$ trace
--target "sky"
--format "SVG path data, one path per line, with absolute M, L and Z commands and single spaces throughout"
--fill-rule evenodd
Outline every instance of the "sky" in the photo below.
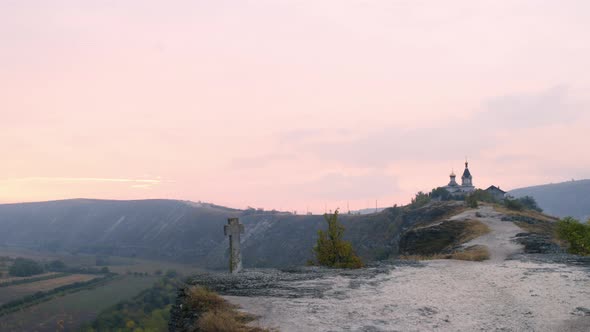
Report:
M 163 198 L 210 202 L 238 208 L 256 207 L 304 212 L 324 212 L 324 208 L 358 209 L 407 203 L 415 193 L 447 184 L 452 170 L 461 175 L 466 157 L 477 188 L 494 184 L 506 189 L 590 177 L 590 74 L 590 2 L 584 0 L 438 1 L 343 1 L 223 1 L 50 1 L 1 0 L 0 8 L 0 203 L 76 198 L 132 199 Z

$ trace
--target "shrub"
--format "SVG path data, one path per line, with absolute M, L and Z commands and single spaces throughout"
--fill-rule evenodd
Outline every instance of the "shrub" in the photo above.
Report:
M 571 217 L 566 217 L 558 222 L 557 231 L 559 238 L 568 242 L 569 246 L 568 251 L 573 254 L 586 255 L 590 255 L 590 221 L 585 224 L 580 223 L 579 221 Z
M 468 195 L 465 200 L 467 204 L 470 208 L 476 208 L 479 206 L 478 203 L 477 198 L 473 195 Z
M 319 230 L 317 243 L 313 250 L 314 250 L 316 258 L 318 264 L 323 266 L 339 268 L 360 268 L 364 266 L 361 260 L 354 252 L 351 243 L 342 239 L 345 229 L 338 221 L 338 210 L 336 210 L 334 214 L 330 215 L 326 214 L 325 219 L 328 224 L 328 231 Z

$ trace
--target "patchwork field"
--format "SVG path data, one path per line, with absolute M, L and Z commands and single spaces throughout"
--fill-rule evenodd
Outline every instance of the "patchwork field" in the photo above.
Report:
M 156 277 L 146 277 L 124 276 L 105 285 L 59 297 L 24 310 L 0 317 L 0 331 L 56 331 L 62 327 L 68 330 L 74 330 L 82 324 L 95 318 L 99 312 L 119 302 L 133 297 L 143 290 L 150 287 L 157 279 Z M 34 321 L 30 317 L 35 317 Z
M 63 261 L 68 267 L 82 267 L 98 269 L 106 266 L 112 272 L 119 274 L 115 279 L 90 288 L 71 293 L 61 294 L 49 300 L 15 312 L 0 316 L 0 331 L 38 331 L 77 330 L 82 324 L 93 321 L 100 312 L 122 301 L 131 299 L 142 291 L 149 288 L 163 275 L 173 271 L 180 275 L 189 275 L 199 271 L 194 266 L 167 262 L 145 260 L 112 256 L 75 255 L 66 253 L 50 253 L 12 248 L 0 247 L 0 257 L 22 257 L 45 263 L 55 260 Z M 103 277 L 99 274 L 89 274 L 77 273 L 69 275 L 60 276 L 52 272 L 30 277 L 9 277 L 7 271 L 10 263 L 6 262 L 0 268 L 4 272 L 0 280 L 0 284 L 12 281 L 35 278 L 50 277 L 50 279 L 27 282 L 17 285 L 8 285 L 0 288 L 0 305 L 39 292 L 47 292 L 59 287 Z M 51 278 L 52 274 L 57 277 Z
M 11 286 L 5 287 L 0 287 L 0 305 L 40 291 L 49 291 L 58 287 L 67 285 L 78 282 L 88 281 L 99 277 L 99 275 L 93 275 L 75 274 L 58 278 Z
M 11 277 L 7 274 L 0 278 L 0 285 L 14 281 L 26 280 L 35 278 L 44 277 L 48 277 L 52 275 L 56 275 L 58 273 L 56 272 L 47 272 L 49 273 L 45 273 L 33 276 L 25 277 Z

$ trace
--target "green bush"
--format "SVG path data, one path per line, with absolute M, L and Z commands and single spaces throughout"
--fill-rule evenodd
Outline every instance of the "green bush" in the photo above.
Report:
M 566 217 L 558 222 L 557 231 L 559 238 L 568 242 L 569 246 L 568 251 L 573 254 L 584 255 L 590 255 L 590 220 L 585 224 L 580 223 L 579 221 L 571 217 Z
M 345 228 L 338 221 L 338 210 L 336 210 L 334 214 L 330 215 L 326 214 L 325 219 L 328 224 L 328 228 L 326 231 L 320 230 L 318 232 L 318 238 L 316 246 L 314 248 L 317 264 L 323 266 L 339 268 L 360 268 L 364 266 L 361 260 L 354 252 L 351 243 L 342 239 Z

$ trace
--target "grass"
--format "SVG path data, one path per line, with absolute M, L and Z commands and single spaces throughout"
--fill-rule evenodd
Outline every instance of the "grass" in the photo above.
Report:
M 468 242 L 474 239 L 484 235 L 491 231 L 489 227 L 481 221 L 477 220 L 468 220 L 463 232 L 460 237 L 458 242 L 461 244 Z
M 200 313 L 200 316 L 195 323 L 196 330 L 203 331 L 230 332 L 264 332 L 269 330 L 248 326 L 247 324 L 255 320 L 253 316 L 239 311 L 237 306 L 231 304 L 215 293 L 199 286 L 191 286 L 187 292 L 187 298 L 185 302 L 189 311 L 193 313 Z
M 452 254 L 451 260 L 452 259 L 468 261 L 482 261 L 490 259 L 490 255 L 487 247 L 482 245 L 475 245 L 469 247 L 462 251 L 458 251 Z
M 490 255 L 488 250 L 486 246 L 480 245 L 475 245 L 469 247 L 464 250 L 454 252 L 450 254 L 419 255 L 414 255 L 400 256 L 400 259 L 405 260 L 414 260 L 418 261 L 423 260 L 429 260 L 450 259 L 468 261 L 483 261 L 489 259 Z
M 522 221 L 514 221 L 515 226 L 516 225 L 524 231 L 530 233 L 544 235 L 550 237 L 552 242 L 561 246 L 566 246 L 565 242 L 557 237 L 557 223 L 560 219 L 532 210 L 525 210 L 519 211 L 511 210 L 496 204 L 493 206 L 495 210 L 508 216 L 513 216 L 530 218 L 538 221 L 534 223 L 530 223 Z

